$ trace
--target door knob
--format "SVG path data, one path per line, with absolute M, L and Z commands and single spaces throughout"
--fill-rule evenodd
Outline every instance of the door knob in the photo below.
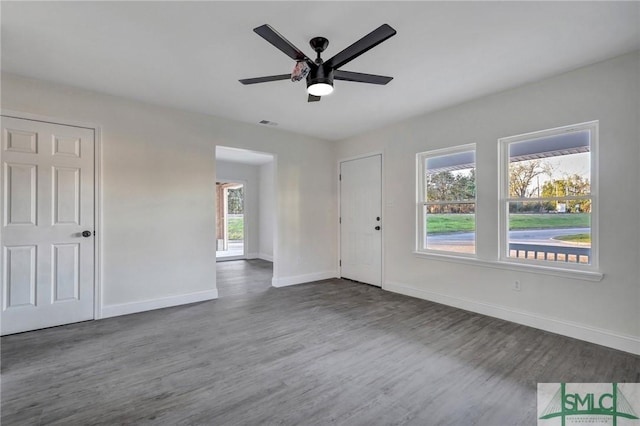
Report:
M 376 226 L 375 229 L 375 230 L 379 230 L 382 228 L 380 226 Z
M 92 232 L 88 230 L 84 230 L 86 231 L 83 231 L 81 235 L 86 238 L 90 237 L 92 234 Z

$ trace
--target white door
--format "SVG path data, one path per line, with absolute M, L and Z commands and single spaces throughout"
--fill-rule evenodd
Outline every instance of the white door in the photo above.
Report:
M 1 334 L 7 334 L 81 321 L 94 319 L 94 130 L 3 116 L 1 157 L 2 169 L 1 199 L 2 207 L 2 251 Z
M 378 286 L 382 285 L 382 205 L 381 186 L 382 166 L 381 155 L 374 155 L 369 157 L 341 162 L 340 169 L 341 274 L 342 277 Z

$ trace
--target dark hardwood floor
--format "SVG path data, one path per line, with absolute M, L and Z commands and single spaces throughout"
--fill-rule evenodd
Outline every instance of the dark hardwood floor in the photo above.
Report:
M 2 337 L 2 425 L 56 424 L 61 425 L 125 424 L 190 425 L 400 425 L 536 425 L 536 383 L 541 382 L 640 382 L 640 357 L 485 316 L 383 291 L 370 286 L 337 279 L 282 288 L 265 288 L 201 303 Z M 218 264 L 228 268 L 229 280 L 234 280 L 233 265 Z M 252 275 L 250 262 L 240 269 Z
M 271 284 L 273 273 L 273 263 L 260 259 L 252 259 L 250 260 L 245 260 L 225 261 L 217 262 L 216 267 L 217 271 L 216 278 L 219 297 L 223 297 L 251 293 L 262 292 L 271 288 Z

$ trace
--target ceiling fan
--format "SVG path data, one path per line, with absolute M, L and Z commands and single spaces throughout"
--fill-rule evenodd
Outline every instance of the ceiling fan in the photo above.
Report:
M 340 52 L 327 61 L 322 61 L 321 54 L 327 47 L 330 41 L 323 37 L 315 37 L 310 40 L 310 45 L 317 54 L 317 58 L 313 61 L 270 26 L 265 24 L 252 30 L 287 55 L 296 61 L 296 66 L 291 74 L 283 74 L 238 80 L 244 85 L 291 79 L 293 81 L 298 81 L 306 78 L 308 97 L 308 102 L 319 102 L 322 96 L 330 94 L 333 90 L 333 80 L 339 80 L 384 85 L 391 81 L 393 77 L 374 75 L 340 70 L 339 68 L 396 34 L 395 30 L 388 24 L 384 24 Z

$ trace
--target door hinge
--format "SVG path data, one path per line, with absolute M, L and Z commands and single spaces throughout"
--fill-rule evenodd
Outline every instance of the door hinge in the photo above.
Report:
M 341 260 L 339 260 L 339 266 L 341 266 Z
M 341 225 L 341 217 L 339 217 L 339 222 Z
M 339 175 L 339 179 L 341 182 L 342 177 L 340 173 Z

